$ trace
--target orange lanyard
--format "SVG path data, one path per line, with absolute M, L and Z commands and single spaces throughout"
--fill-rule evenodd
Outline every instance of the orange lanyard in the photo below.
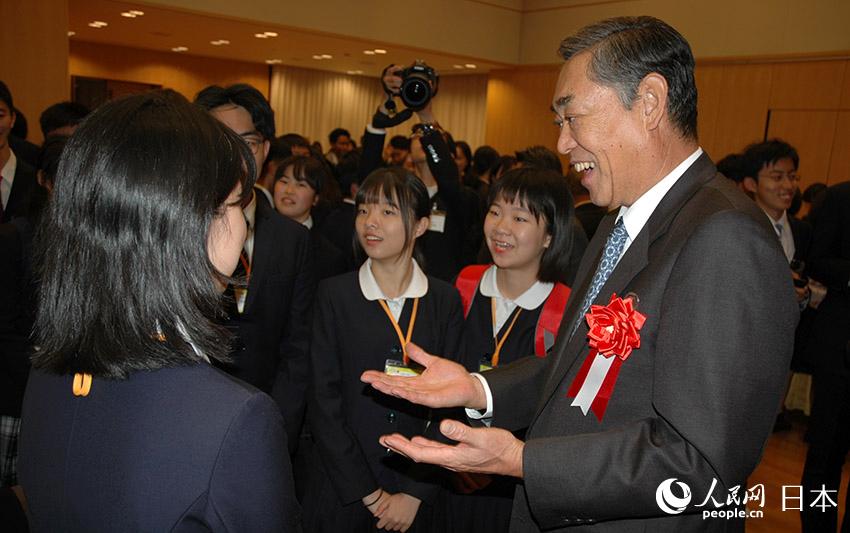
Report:
M 512 330 L 521 312 L 521 308 L 518 307 L 511 322 L 501 339 L 498 338 L 498 335 L 494 335 L 494 340 L 496 343 L 496 347 L 491 359 L 491 366 L 495 368 L 498 364 L 500 351 Z M 496 304 L 495 299 L 491 298 L 491 311 L 492 323 L 495 327 L 496 321 Z
M 248 260 L 246 252 L 243 250 L 240 254 L 240 261 L 242 264 L 246 274 L 246 278 L 250 278 L 251 270 L 251 265 Z
M 407 345 L 411 340 L 418 309 L 418 298 L 413 298 L 413 307 L 407 330 L 406 336 L 404 336 L 398 323 L 392 314 L 387 304 L 384 300 L 377 300 L 390 320 L 396 332 L 403 351 L 403 361 L 405 366 L 409 366 L 409 360 L 406 349 Z

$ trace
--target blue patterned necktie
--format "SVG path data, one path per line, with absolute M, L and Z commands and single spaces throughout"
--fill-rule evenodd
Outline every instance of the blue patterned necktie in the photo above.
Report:
M 628 237 L 628 233 L 624 225 L 622 217 L 620 217 L 612 229 L 608 237 L 602 254 L 600 260 L 582 304 L 581 310 L 575 323 L 571 335 L 574 335 L 585 314 L 614 269 L 621 255 Z

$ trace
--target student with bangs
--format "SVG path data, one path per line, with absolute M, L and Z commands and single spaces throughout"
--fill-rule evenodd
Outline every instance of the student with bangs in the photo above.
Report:
M 276 170 L 273 191 L 274 207 L 278 212 L 305 226 L 310 230 L 310 234 L 317 281 L 340 274 L 347 270 L 347 265 L 342 252 L 317 230 L 312 214 L 313 209 L 320 201 L 321 193 L 332 178 L 326 166 L 314 158 L 302 155 L 293 155 L 282 161 Z
M 240 208 L 254 181 L 255 163 L 249 148 L 235 133 L 173 91 L 157 91 L 105 103 L 82 123 L 62 151 L 51 199 L 44 214 L 37 242 L 40 285 L 36 323 L 36 351 L 23 405 L 18 476 L 27 500 L 31 531 L 300 531 L 283 422 L 278 407 L 269 396 L 213 367 L 209 361 L 227 358 L 229 346 L 227 333 L 220 325 L 222 292 L 238 262 L 247 228 Z
M 415 464 L 379 445 L 378 438 L 385 433 L 400 433 L 411 437 L 425 432 L 431 413 L 406 401 L 378 393 L 362 383 L 359 378 L 366 369 L 379 367 L 394 375 L 415 372 L 415 363 L 408 362 L 407 343 L 412 342 L 435 353 L 458 353 L 462 323 L 461 305 L 456 290 L 445 282 L 424 274 L 413 253 L 418 239 L 428 230 L 431 207 L 426 187 L 416 176 L 397 166 L 373 171 L 357 192 L 355 229 L 358 242 L 368 258 L 359 270 L 322 281 L 317 294 L 311 352 L 312 374 L 308 419 L 315 439 L 316 457 L 305 500 L 305 530 L 316 532 L 367 532 L 381 530 L 440 531 L 434 524 L 434 502 L 440 499 L 433 469 Z
M 462 270 L 456 281 L 464 306 L 465 320 L 463 334 L 462 362 L 470 372 L 483 372 L 532 354 L 544 358 L 554 343 L 570 291 L 562 279 L 568 269 L 573 238 L 571 227 L 573 204 L 567 181 L 555 171 L 531 167 L 524 167 L 506 172 L 490 189 L 489 208 L 484 221 L 484 239 L 495 264 L 489 265 L 472 265 Z M 449 474 L 456 491 L 447 497 L 446 531 L 495 533 L 508 531 L 516 482 L 512 478 L 480 475 Z

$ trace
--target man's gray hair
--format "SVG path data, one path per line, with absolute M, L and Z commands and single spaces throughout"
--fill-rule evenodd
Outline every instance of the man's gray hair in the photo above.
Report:
M 636 97 L 639 84 L 649 73 L 658 73 L 666 79 L 668 86 L 668 97 L 667 110 L 672 122 L 685 138 L 697 139 L 697 92 L 694 77 L 694 59 L 689 44 L 681 34 L 663 21 L 651 16 L 611 18 L 585 27 L 563 41 L 558 52 L 566 61 L 577 54 L 587 51 L 592 55 L 588 75 L 594 82 L 615 89 L 625 108 L 630 109 Z

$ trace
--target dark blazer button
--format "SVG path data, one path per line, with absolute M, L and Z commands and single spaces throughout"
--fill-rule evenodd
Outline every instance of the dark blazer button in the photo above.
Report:
M 387 415 L 387 420 L 390 424 L 394 423 L 396 418 L 396 414 L 393 412 L 389 412 Z

